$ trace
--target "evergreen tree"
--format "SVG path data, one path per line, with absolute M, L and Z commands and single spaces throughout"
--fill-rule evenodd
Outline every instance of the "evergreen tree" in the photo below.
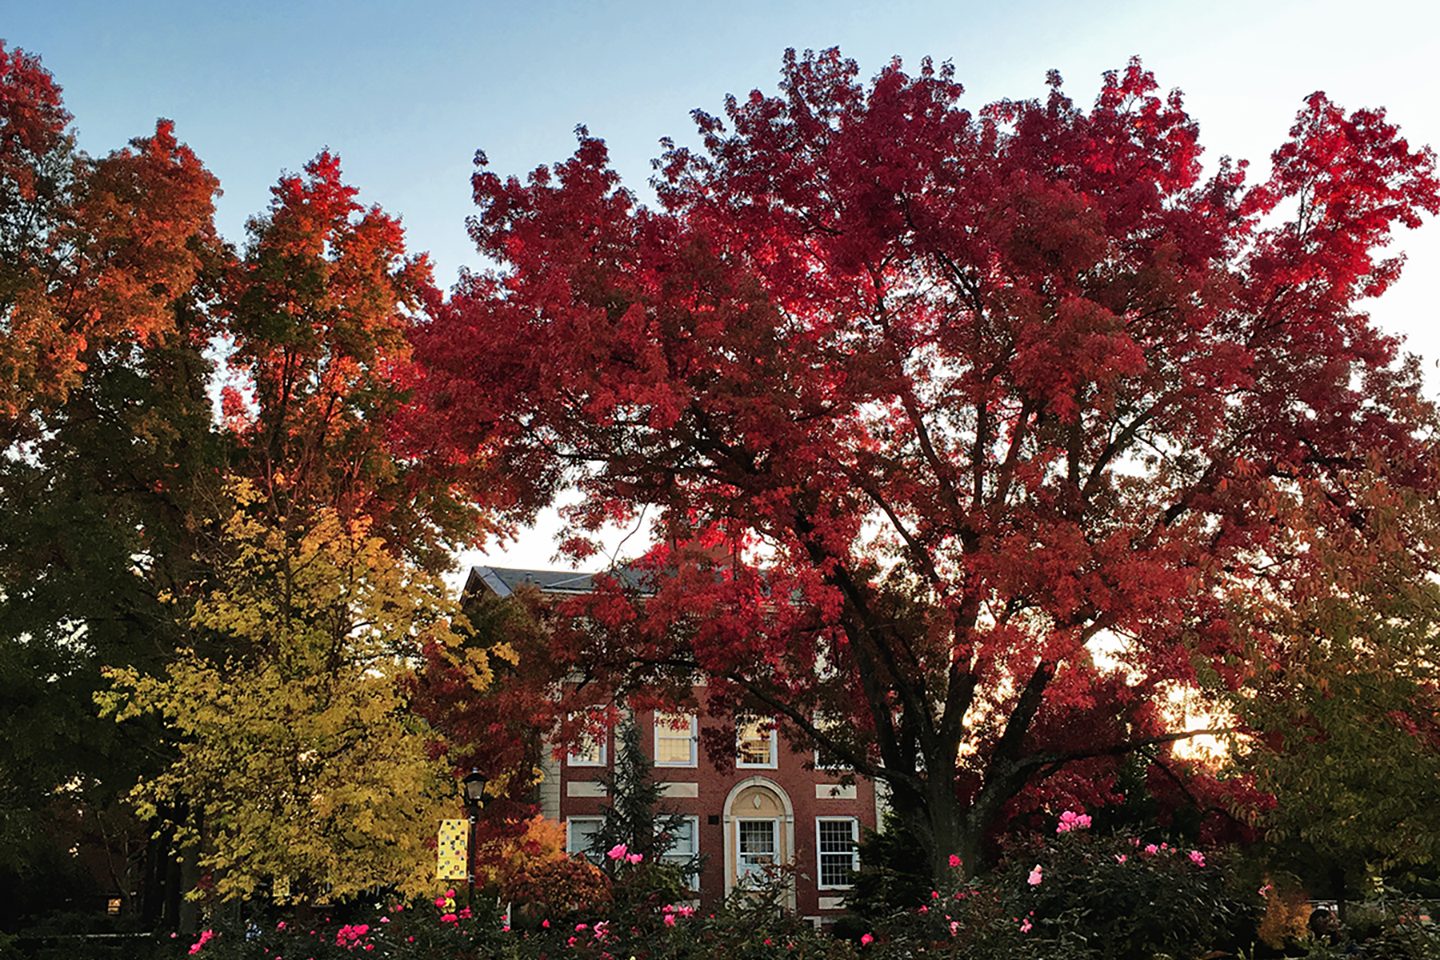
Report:
M 652 763 L 643 751 L 638 726 L 629 718 L 617 730 L 617 756 L 612 769 L 602 778 L 609 800 L 601 826 L 592 837 L 590 851 L 613 880 L 639 873 L 652 893 L 667 893 L 670 900 L 689 898 L 693 892 L 687 879 L 698 875 L 700 857 L 694 856 L 683 862 L 663 859 L 675 846 L 685 826 L 685 817 L 661 805 L 664 785 L 653 778 Z M 626 855 L 642 858 L 633 863 L 623 857 L 613 858 L 607 854 L 618 846 L 624 846 Z

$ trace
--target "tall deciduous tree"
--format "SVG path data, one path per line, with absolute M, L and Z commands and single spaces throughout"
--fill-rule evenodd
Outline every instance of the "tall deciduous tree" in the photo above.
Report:
M 184 631 L 158 595 L 198 576 L 192 553 L 218 491 L 221 456 L 205 386 L 213 367 L 204 354 L 214 330 L 208 309 L 226 255 L 212 224 L 217 182 L 163 120 L 151 135 L 96 160 L 73 151 L 58 87 L 34 57 L 0 47 L 0 448 L 0 698 L 10 707 L 0 721 L 8 748 L 0 755 L 0 858 L 6 889 L 4 919 L 56 904 L 35 892 L 56 886 L 34 871 L 53 859 L 71 865 L 77 846 L 108 874 L 106 886 L 150 922 L 164 909 L 170 864 L 150 825 L 133 821 L 119 800 L 138 772 L 155 769 L 164 752 L 157 725 L 135 724 L 123 731 L 97 719 L 91 698 L 106 664 L 157 672 L 172 657 Z M 83 897 L 84 883 L 63 885 Z
M 436 574 L 448 538 L 468 536 L 473 513 L 455 502 L 437 476 L 393 453 L 391 423 L 406 390 L 409 327 L 432 295 L 426 259 L 407 255 L 399 222 L 377 208 L 363 209 L 341 176 L 338 158 L 324 151 L 298 175 L 281 177 L 268 213 L 250 222 L 251 242 L 225 278 L 217 308 L 232 346 L 221 400 L 232 505 L 198 548 L 210 574 L 173 593 L 188 634 L 187 649 L 160 677 L 116 669 L 104 705 L 119 720 L 157 714 L 178 737 L 178 756 L 164 772 L 144 779 L 135 792 L 145 812 L 167 818 L 212 874 L 218 896 L 244 898 L 268 881 L 288 882 L 292 896 L 343 895 L 382 883 L 415 892 L 432 869 L 424 845 L 455 789 L 439 736 L 410 708 L 414 672 L 427 648 L 476 691 L 491 679 L 485 649 L 459 650 L 450 621 L 459 615 Z
M 65 400 L 96 353 L 114 345 L 155 343 L 175 330 L 174 303 L 190 295 L 205 255 L 199 232 L 213 241 L 213 202 L 219 186 L 191 150 L 176 141 L 170 121 L 159 121 L 155 134 L 97 162 L 75 152 L 58 86 L 33 55 L 0 46 L 0 286 L 0 437 L 7 445 L 37 433 L 40 415 Z
M 399 563 L 363 520 L 343 521 L 331 507 L 318 510 L 298 534 L 274 525 L 253 486 L 244 481 L 232 488 L 236 506 L 224 530 L 233 555 L 216 572 L 216 588 L 196 602 L 190 624 L 224 651 L 207 657 L 187 650 L 157 678 L 132 669 L 110 671 L 115 684 L 101 701 L 121 721 L 146 712 L 159 713 L 178 737 L 178 757 L 169 768 L 142 782 L 137 795 L 146 816 L 183 806 L 195 815 L 180 826 L 182 843 L 199 847 L 201 866 L 213 874 L 215 892 L 223 898 L 247 897 L 272 883 L 300 901 L 347 896 L 383 884 L 414 894 L 427 889 L 433 877 L 433 851 L 425 845 L 437 822 L 454 807 L 455 782 L 426 724 L 408 710 L 405 681 L 424 644 L 453 642 L 443 584 Z
M 1294 517 L 1295 540 L 1320 561 L 1308 577 L 1288 584 L 1284 595 L 1251 595 L 1236 604 L 1236 615 L 1249 623 L 1256 682 L 1240 687 L 1228 705 L 1256 734 L 1238 760 L 1279 801 L 1264 822 L 1280 850 L 1293 856 L 1299 867 L 1322 868 L 1338 897 L 1368 876 L 1393 877 L 1407 870 L 1431 869 L 1440 858 L 1440 826 L 1433 814 L 1440 804 L 1440 588 L 1431 560 L 1440 546 L 1440 506 L 1373 477 L 1359 491 L 1354 527 L 1327 531 L 1308 522 L 1312 504 L 1302 504 Z
M 1247 185 L 1244 165 L 1223 160 L 1203 179 L 1197 124 L 1137 61 L 1108 75 L 1092 108 L 1077 107 L 1052 74 L 1048 96 L 964 110 L 951 68 L 886 66 L 869 84 L 835 51 L 785 59 L 780 95 L 728 98 L 724 118 L 697 111 L 700 147 L 672 146 L 657 163 L 660 210 L 639 206 L 608 166 L 605 145 L 583 131 L 574 157 L 522 180 L 477 171 L 472 236 L 499 269 L 467 278 L 418 337 L 428 423 L 440 439 L 425 448 L 475 472 L 481 495 L 525 521 L 569 485 L 583 494 L 565 547 L 585 556 L 590 531 L 648 510 L 657 523 L 655 594 L 641 604 L 616 586 L 588 604 L 593 641 L 556 650 L 596 666 L 708 677 L 711 704 L 775 714 L 785 732 L 890 785 L 893 805 L 944 871 L 948 853 L 980 865 L 986 835 L 1012 797 L 1072 761 L 1184 737 L 1164 708 L 1169 689 L 1194 682 L 1196 661 L 1223 662 L 1244 644 L 1223 613 L 1226 591 L 1265 589 L 1284 506 L 1303 483 L 1325 492 L 1320 524 L 1345 524 L 1355 508 L 1353 478 L 1374 458 L 1394 484 L 1432 493 L 1418 432 L 1428 418 L 1415 366 L 1368 319 L 1361 300 L 1384 293 L 1400 266 L 1384 253 L 1394 231 L 1440 209 L 1432 153 L 1408 144 L 1380 110 L 1343 111 L 1319 92 L 1307 98 L 1265 181 Z M 1096 650 L 1119 657 L 1126 682 L 1106 683 Z

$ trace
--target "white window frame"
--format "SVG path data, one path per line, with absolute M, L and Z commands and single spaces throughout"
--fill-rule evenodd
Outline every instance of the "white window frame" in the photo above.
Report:
M 572 753 L 573 749 L 567 749 L 566 764 L 569 767 L 603 768 L 607 766 L 608 752 L 609 729 L 607 725 L 596 741 L 598 748 L 598 761 Z M 590 736 L 587 728 L 586 736 Z
M 763 717 L 747 718 L 741 723 L 768 723 L 770 727 L 769 731 L 769 739 L 768 762 L 758 763 L 743 761 L 740 747 L 742 740 L 740 725 L 737 725 L 736 736 L 736 758 L 735 767 L 743 769 L 777 769 L 779 757 L 778 750 L 778 732 L 773 718 Z
M 682 817 L 691 827 L 691 851 L 683 857 L 686 861 L 691 861 L 700 854 L 700 819 L 698 815 L 686 815 Z M 700 882 L 698 867 L 694 872 L 685 874 L 685 880 L 691 890 L 698 891 Z M 680 855 L 668 851 L 659 858 L 665 860 L 672 860 L 679 859 Z
M 850 825 L 852 848 L 850 852 L 852 877 L 859 868 L 859 818 L 847 816 L 822 816 L 815 819 L 816 876 L 817 890 L 847 890 L 853 888 L 853 883 L 841 884 L 828 884 L 823 882 L 823 856 L 839 857 L 841 853 L 823 851 L 821 844 L 821 823 L 826 822 L 844 822 Z
M 656 711 L 653 716 L 653 748 L 654 766 L 673 768 L 694 768 L 698 766 L 698 716 L 693 713 L 680 714 L 663 711 Z M 668 739 L 679 739 L 682 734 L 679 729 L 662 724 L 661 717 L 674 717 L 683 716 L 688 718 L 689 724 L 687 737 L 689 744 L 689 757 L 687 761 L 661 761 L 660 756 L 660 744 L 662 737 L 662 726 L 669 735 Z
M 592 815 L 568 816 L 565 821 L 566 839 L 566 853 L 570 855 L 579 855 L 589 860 L 590 854 L 588 850 L 574 850 L 574 832 L 571 826 L 577 822 L 592 822 L 598 825 L 603 824 L 603 816 Z
M 814 751 L 814 768 L 818 771 L 833 773 L 842 773 L 851 772 L 850 766 L 842 760 L 836 760 L 832 765 L 827 765 L 822 761 L 820 747 L 817 745 Z M 817 713 L 812 719 L 817 729 L 823 732 L 829 727 L 837 725 L 833 719 Z
M 741 837 L 741 825 L 745 823 L 765 823 L 770 825 L 773 850 L 772 867 L 782 867 L 781 844 L 781 825 L 779 817 L 735 817 L 734 822 L 734 838 L 736 886 L 744 884 L 752 874 L 764 872 L 760 870 L 746 870 Z

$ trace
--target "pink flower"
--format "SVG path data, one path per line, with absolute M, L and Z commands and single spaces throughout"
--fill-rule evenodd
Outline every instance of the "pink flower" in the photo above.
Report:
M 954 921 L 952 920 L 949 925 L 949 931 L 952 937 L 956 935 L 958 930 L 959 925 L 958 921 Z
M 663 921 L 666 926 L 673 927 L 676 925 L 676 916 L 672 913 L 666 913 L 663 918 Z
M 1262 897 L 1267 897 L 1269 893 L 1273 890 L 1273 886 L 1269 883 L 1266 883 L 1258 889 L 1258 895 Z
M 189 949 L 189 955 L 196 955 L 215 935 L 213 929 L 206 929 L 200 933 L 198 939 Z
M 548 929 L 551 925 L 549 919 L 544 919 L 546 920 L 542 920 L 542 925 L 541 923 L 542 928 Z
M 1032 928 L 1031 920 L 1027 917 L 1020 925 L 1020 932 L 1024 933 L 1028 933 Z
M 276 928 L 278 930 L 284 930 L 287 925 L 285 921 L 282 920 L 277 923 Z
M 1159 849 L 1154 843 L 1144 846 L 1144 853 L 1148 855 L 1155 855 Z
M 618 843 L 607 852 L 607 857 L 612 860 L 621 860 L 627 856 L 628 849 L 625 843 Z
M 1027 879 L 1027 883 L 1032 886 L 1037 886 L 1041 884 L 1043 878 L 1041 865 L 1036 864 L 1030 872 Z
M 932 899 L 938 899 L 940 895 L 938 891 L 933 890 L 931 895 Z
M 454 913 L 445 913 L 439 918 L 442 923 L 454 923 L 458 922 L 458 916 Z
M 1128 859 L 1128 856 L 1123 854 L 1118 854 L 1114 856 L 1117 863 L 1122 864 L 1126 863 Z
M 386 924 L 390 922 L 390 918 L 387 916 L 381 916 L 379 923 Z
M 1188 859 L 1198 867 L 1204 867 L 1206 862 L 1203 853 L 1195 850 L 1191 850 L 1188 855 Z
M 573 947 L 577 941 L 576 937 L 572 935 L 567 940 L 567 946 Z
M 872 934 L 866 933 L 861 936 L 860 941 L 861 946 L 867 946 L 874 942 L 874 938 Z
M 957 868 L 961 866 L 962 862 L 961 858 L 955 854 L 951 854 L 949 857 L 949 866 L 952 868 Z
M 584 923 L 577 923 L 574 929 L 578 932 L 584 931 L 588 929 L 588 924 Z
M 640 863 L 643 859 L 643 855 L 638 853 L 633 853 L 625 855 L 625 860 L 632 865 Z
M 929 910 L 928 905 L 922 905 L 918 908 L 917 912 L 923 915 L 928 914 Z
M 1061 814 L 1056 832 L 1061 834 L 1080 829 L 1088 829 L 1092 823 L 1089 815 L 1067 810 Z

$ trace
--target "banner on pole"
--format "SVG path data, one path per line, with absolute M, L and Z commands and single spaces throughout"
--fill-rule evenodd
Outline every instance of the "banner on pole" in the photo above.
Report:
M 437 839 L 437 880 L 462 880 L 467 878 L 468 828 L 468 821 L 463 819 L 449 819 L 441 821 Z

